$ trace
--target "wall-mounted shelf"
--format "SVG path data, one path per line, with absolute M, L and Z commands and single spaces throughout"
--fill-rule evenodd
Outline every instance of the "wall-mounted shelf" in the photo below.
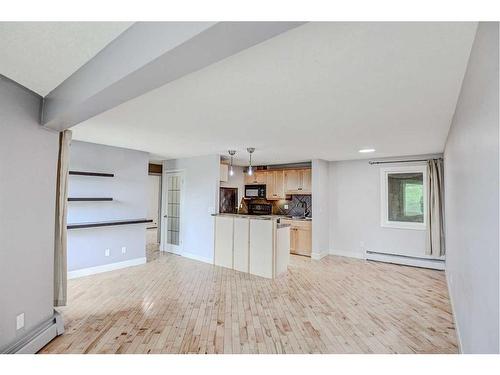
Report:
M 66 229 L 78 229 L 98 227 L 115 226 L 150 223 L 154 221 L 150 219 L 133 219 L 131 220 L 108 221 L 102 222 L 98 222 L 78 223 L 68 224 Z
M 91 172 L 81 171 L 69 171 L 69 175 L 89 176 L 102 177 L 114 177 L 114 174 L 108 173 Z
M 68 201 L 78 202 L 82 202 L 101 201 L 113 201 L 113 198 L 109 197 L 68 197 Z

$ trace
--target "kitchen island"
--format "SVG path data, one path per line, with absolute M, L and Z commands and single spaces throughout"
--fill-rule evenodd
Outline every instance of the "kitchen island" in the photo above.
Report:
M 232 214 L 214 214 L 215 226 L 214 264 L 220 266 L 268 278 L 274 278 L 287 271 L 290 249 L 290 224 L 279 224 L 279 218 L 272 216 L 263 216 Z

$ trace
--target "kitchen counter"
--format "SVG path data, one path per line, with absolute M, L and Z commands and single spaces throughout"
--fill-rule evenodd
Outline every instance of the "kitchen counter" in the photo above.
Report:
M 279 223 L 280 216 L 274 215 L 253 215 L 231 214 L 214 214 L 215 228 L 214 255 L 214 264 L 220 266 L 268 278 L 274 278 L 287 271 L 290 251 L 290 223 Z
M 312 217 L 304 218 L 294 217 L 283 215 L 259 215 L 241 214 L 219 213 L 217 214 L 212 214 L 212 216 L 226 216 L 239 217 L 256 219 L 265 220 L 280 219 L 303 221 L 312 221 Z

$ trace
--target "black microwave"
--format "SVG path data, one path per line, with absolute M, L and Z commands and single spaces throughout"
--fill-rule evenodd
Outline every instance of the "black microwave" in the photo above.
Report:
M 266 185 L 245 185 L 245 197 L 248 198 L 266 198 Z

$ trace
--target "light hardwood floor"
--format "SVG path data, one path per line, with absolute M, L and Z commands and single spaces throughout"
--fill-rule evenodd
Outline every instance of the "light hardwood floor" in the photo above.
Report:
M 42 349 L 40 353 L 457 353 L 457 346 L 444 272 L 331 256 L 315 261 L 301 256 L 292 256 L 287 274 L 273 281 L 173 255 L 153 252 L 147 264 L 97 275 L 69 280 L 69 306 L 60 309 L 65 319 L 66 332 Z

